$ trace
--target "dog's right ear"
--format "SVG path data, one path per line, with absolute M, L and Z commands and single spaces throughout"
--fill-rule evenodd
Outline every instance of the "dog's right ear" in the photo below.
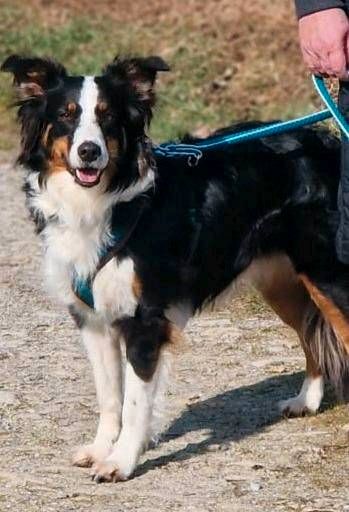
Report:
M 65 77 L 67 73 L 64 67 L 60 64 L 48 59 L 22 57 L 17 55 L 10 55 L 1 66 L 1 71 L 12 73 L 14 77 L 14 84 L 18 89 L 20 98 L 24 100 L 32 98 L 37 98 L 45 95 L 48 90 L 54 88 L 60 83 L 60 79 Z

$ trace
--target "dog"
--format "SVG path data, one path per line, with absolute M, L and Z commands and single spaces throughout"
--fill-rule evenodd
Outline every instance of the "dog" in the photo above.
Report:
M 126 480 L 133 474 L 140 456 L 157 433 L 159 410 L 173 353 L 180 348 L 180 336 L 189 318 L 227 298 L 239 282 L 248 282 L 256 288 L 281 319 L 298 333 L 306 358 L 306 377 L 298 395 L 283 402 L 280 408 L 284 414 L 297 415 L 318 410 L 323 396 L 324 379 L 329 378 L 340 391 L 348 371 L 349 269 L 336 258 L 335 235 L 338 223 L 336 196 L 339 182 L 340 142 L 325 130 L 307 129 L 206 152 L 196 167 L 189 166 L 186 159 L 166 158 L 157 154 L 147 134 L 155 103 L 155 84 L 158 73 L 170 71 L 161 57 L 136 58 L 115 58 L 99 76 L 71 76 L 61 64 L 49 59 L 12 55 L 2 64 L 2 71 L 12 73 L 19 97 L 16 103 L 21 127 L 21 147 L 18 161 L 26 170 L 24 187 L 28 209 L 45 246 L 45 270 L 48 289 L 65 304 L 80 330 L 94 373 L 100 416 L 96 437 L 91 444 L 79 448 L 73 459 L 75 465 L 91 468 L 95 482 Z M 232 126 L 216 133 L 228 133 L 260 125 L 254 122 Z M 184 142 L 195 143 L 195 138 L 186 136 Z

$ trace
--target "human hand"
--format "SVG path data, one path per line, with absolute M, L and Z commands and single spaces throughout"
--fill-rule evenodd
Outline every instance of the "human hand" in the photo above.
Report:
M 348 70 L 349 60 L 349 19 L 343 10 L 339 8 L 334 8 L 317 12 L 303 17 L 299 22 L 299 32 L 300 44 L 305 64 L 313 74 L 332 77 L 336 77 L 342 80 L 349 80 Z

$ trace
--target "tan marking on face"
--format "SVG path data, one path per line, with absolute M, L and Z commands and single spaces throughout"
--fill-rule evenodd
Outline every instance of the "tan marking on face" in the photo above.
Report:
M 97 115 L 98 113 L 102 114 L 106 112 L 108 109 L 108 105 L 105 101 L 101 101 L 97 103 L 96 110 Z
M 52 173 L 60 172 L 69 170 L 68 169 L 67 161 L 68 162 L 69 143 L 67 135 L 56 139 L 53 144 L 51 150 L 51 154 L 49 162 L 49 171 Z
M 110 158 L 110 160 L 114 160 L 118 157 L 119 151 L 119 141 L 115 138 L 110 137 L 106 137 L 106 142 L 107 148 Z
M 306 275 L 300 274 L 300 278 L 307 289 L 312 299 L 323 314 L 324 318 L 328 321 L 343 343 L 346 351 L 349 355 L 349 322 L 335 304 L 320 291 L 310 280 Z
M 119 153 L 119 143 L 117 139 L 109 137 L 106 137 L 106 143 L 107 149 L 109 156 L 109 160 L 108 164 L 103 173 L 102 179 L 107 187 L 113 177 L 117 172 L 116 163 Z
M 76 103 L 72 102 L 70 102 L 66 107 L 67 112 L 71 114 L 75 114 L 77 107 Z

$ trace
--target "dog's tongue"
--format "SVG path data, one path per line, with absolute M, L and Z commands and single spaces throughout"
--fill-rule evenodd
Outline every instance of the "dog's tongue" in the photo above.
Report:
M 83 168 L 81 169 L 77 169 L 76 172 L 78 178 L 81 182 L 90 184 L 95 182 L 98 178 L 98 170 L 94 169 Z

